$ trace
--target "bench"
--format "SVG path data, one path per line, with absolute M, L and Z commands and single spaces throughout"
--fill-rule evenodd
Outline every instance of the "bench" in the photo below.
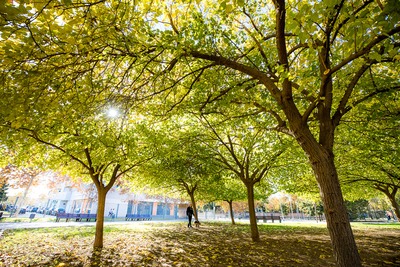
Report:
M 58 213 L 56 216 L 56 222 L 59 222 L 61 218 L 62 219 L 66 219 L 66 223 L 67 222 L 71 219 L 77 219 L 77 214 L 65 213 Z
M 148 215 L 132 214 L 126 214 L 125 220 L 127 221 L 131 220 L 132 221 L 138 221 L 142 220 L 143 221 L 148 220 L 152 220 L 151 215 L 147 214 Z
M 85 220 L 87 221 L 91 221 L 91 219 L 94 219 L 95 222 L 97 219 L 97 214 L 78 214 L 80 215 L 79 217 L 79 221 Z
M 268 222 L 266 221 L 271 220 L 273 224 L 275 220 L 279 220 L 280 224 L 282 222 L 281 217 L 282 216 L 276 215 L 256 215 L 256 219 L 257 221 L 259 220 L 263 220 L 263 222 Z
M 61 218 L 62 219 L 66 219 L 66 223 L 67 222 L 71 220 L 75 220 L 77 222 L 81 222 L 82 220 L 91 221 L 91 219 L 94 219 L 95 222 L 97 218 L 97 214 L 84 214 L 66 213 L 58 213 L 56 216 L 56 222 L 59 222 Z

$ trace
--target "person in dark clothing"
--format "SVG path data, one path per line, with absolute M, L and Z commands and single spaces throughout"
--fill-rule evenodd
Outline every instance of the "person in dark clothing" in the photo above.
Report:
M 190 228 L 192 227 L 191 223 L 192 221 L 192 217 L 194 213 L 191 204 L 189 204 L 189 206 L 187 208 L 186 213 L 188 217 L 188 227 Z

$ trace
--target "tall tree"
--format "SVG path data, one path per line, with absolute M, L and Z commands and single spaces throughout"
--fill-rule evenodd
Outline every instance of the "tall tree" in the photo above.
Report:
M 214 182 L 219 179 L 219 175 L 212 162 L 212 156 L 206 148 L 198 139 L 199 133 L 197 127 L 192 122 L 181 117 L 174 122 L 165 123 L 159 131 L 163 131 L 164 138 L 158 137 L 163 144 L 157 151 L 157 155 L 150 161 L 146 164 L 142 166 L 142 172 L 141 179 L 136 179 L 140 184 L 151 187 L 153 191 L 160 193 L 168 194 L 190 199 L 194 212 L 195 219 L 198 219 L 197 205 L 197 200 L 204 198 L 204 194 Z
M 73 3 L 66 1 L 66 6 L 54 1 L 35 3 L 35 9 L 22 5 L 8 9 L 6 20 L 2 15 L 3 35 L 2 50 L 6 52 L 1 65 L 16 65 L 28 69 L 22 72 L 1 71 L 7 75 L 14 74 L 16 80 L 25 81 L 26 85 L 39 87 L 51 79 L 74 84 L 76 78 L 87 72 L 86 79 L 93 80 L 93 74 L 108 77 L 102 84 L 105 89 L 121 75 L 120 84 L 126 90 L 114 92 L 137 98 L 137 89 L 150 84 L 148 78 L 150 73 L 154 79 L 151 87 L 144 88 L 143 93 L 150 95 L 167 93 L 153 104 L 168 103 L 170 109 L 187 100 L 195 102 L 192 92 L 197 88 L 199 97 L 205 97 L 202 106 L 215 106 L 219 104 L 236 104 L 247 110 L 251 107 L 264 113 L 264 117 L 276 120 L 276 129 L 294 137 L 307 155 L 316 177 L 324 204 L 335 257 L 339 266 L 361 266 L 360 259 L 347 216 L 334 159 L 335 130 L 344 117 L 355 107 L 367 99 L 398 89 L 399 10 L 396 0 L 383 1 L 359 0 L 350 2 L 341 0 L 310 2 L 276 0 L 269 2 L 255 0 L 250 2 L 238 1 L 178 1 L 166 4 L 162 1 L 142 1 L 134 3 L 115 1 L 105 4 L 101 1 L 92 3 Z M 43 62 L 49 63 L 42 73 L 47 79 L 31 79 L 38 70 L 37 65 L 43 66 Z M 53 75 L 55 70 L 59 70 L 72 65 L 70 75 Z M 15 114 L 8 114 L 8 120 L 14 120 L 13 126 L 20 126 L 22 120 Z M 93 67 L 100 65 L 106 67 L 107 71 L 92 72 Z M 49 6 L 58 8 L 58 13 L 47 12 Z M 236 102 L 235 95 L 245 96 L 240 103 Z M 147 79 L 137 85 L 138 77 Z M 112 56 L 115 64 L 106 64 Z M 18 11 L 31 15 L 17 16 Z M 2 82 L 3 87 L 15 79 Z M 126 69 L 116 71 L 117 65 Z M 45 90 L 54 90 L 55 86 Z
M 116 118 L 111 122 L 105 115 L 95 114 L 95 117 L 90 115 L 84 119 L 72 121 L 66 120 L 64 116 L 58 117 L 52 116 L 52 123 L 48 124 L 42 124 L 36 121 L 34 125 L 25 124 L 15 130 L 14 140 L 18 141 L 25 140 L 30 137 L 29 143 L 32 141 L 46 146 L 50 151 L 48 155 L 48 161 L 51 166 L 61 165 L 72 177 L 85 175 L 91 180 L 96 187 L 97 191 L 97 203 L 98 203 L 95 239 L 93 245 L 95 249 L 103 247 L 103 235 L 104 211 L 107 192 L 113 187 L 118 178 L 122 176 L 151 157 L 152 146 L 149 139 L 145 140 L 141 134 L 151 136 L 145 125 L 138 123 L 127 123 L 127 118 Z
M 61 166 L 68 171 L 71 176 L 87 176 L 97 188 L 98 204 L 94 249 L 103 247 L 103 228 L 105 201 L 107 193 L 119 178 L 150 157 L 148 152 L 154 147 L 148 143 L 152 136 L 146 123 L 134 108 L 134 102 L 138 97 L 133 88 L 141 74 L 136 68 L 133 49 L 131 57 L 127 59 L 125 54 L 121 56 L 114 44 L 122 44 L 113 38 L 119 30 L 115 23 L 118 16 L 131 16 L 118 7 L 118 3 L 105 4 L 101 1 L 93 3 L 46 1 L 1 5 L 2 16 L 0 25 L 2 34 L 1 51 L 6 52 L 0 63 L 1 104 L 1 141 L 23 156 L 25 152 L 21 147 L 37 152 L 55 169 Z M 127 85 L 132 90 L 126 94 Z M 145 47 L 138 48 L 140 52 Z M 144 140 L 147 133 L 149 138 Z
M 390 96 L 384 99 L 373 99 L 357 107 L 358 112 L 349 120 L 343 123 L 339 130 L 341 134 L 337 141 L 338 152 L 342 156 L 338 159 L 340 168 L 339 169 L 343 183 L 350 188 L 350 192 L 355 191 L 355 195 L 359 194 L 359 198 L 365 197 L 367 189 L 374 192 L 379 191 L 385 195 L 390 202 L 397 217 L 400 217 L 400 205 L 397 200 L 400 187 L 400 170 L 398 166 L 400 165 L 399 142 L 400 130 L 398 127 L 398 116 L 400 112 L 399 100 L 400 92 L 393 92 Z M 352 190 L 356 184 L 360 189 Z
M 242 1 L 203 2 L 189 3 L 184 1 L 172 3 L 164 10 L 158 9 L 157 2 L 153 2 L 154 14 L 149 20 L 156 29 L 149 44 L 162 43 L 158 53 L 168 50 L 171 54 L 167 77 L 172 80 L 163 78 L 164 88 L 179 87 L 174 93 L 174 99 L 179 103 L 190 97 L 192 91 L 197 88 L 204 90 L 213 88 L 205 77 L 220 77 L 217 72 L 225 72 L 227 76 L 236 75 L 237 86 L 223 86 L 224 79 L 211 80 L 221 86 L 221 90 L 207 91 L 206 104 L 215 105 L 217 101 L 234 90 L 249 92 L 248 100 L 267 115 L 276 119 L 276 129 L 293 136 L 306 154 L 315 174 L 324 206 L 335 258 L 338 266 L 361 266 L 361 261 L 348 218 L 334 160 L 335 130 L 344 117 L 357 105 L 367 99 L 399 89 L 398 78 L 399 14 L 397 1 L 387 1 L 384 6 L 380 1 L 322 1 L 314 2 L 275 0 L 271 3 L 263 1 L 252 1 L 246 4 Z M 380 83 L 372 82 L 379 76 Z M 180 77 L 173 80 L 174 75 Z M 146 8 L 152 8 L 147 3 Z
M 229 206 L 229 211 L 231 219 L 232 224 L 235 225 L 234 212 L 233 207 L 234 201 L 243 201 L 247 200 L 247 195 L 246 188 L 240 180 L 231 178 L 230 179 L 228 171 L 226 174 L 222 174 L 221 179 L 215 184 L 211 184 L 207 188 L 206 195 L 206 199 L 209 199 L 211 201 L 225 201 Z
M 210 132 L 208 139 L 205 141 L 209 148 L 214 154 L 215 159 L 219 164 L 220 168 L 229 171 L 245 185 L 247 192 L 247 198 L 249 210 L 251 232 L 252 240 L 256 242 L 260 240 L 257 224 L 255 209 L 255 186 L 261 182 L 269 173 L 268 172 L 274 167 L 278 157 L 285 151 L 285 146 L 278 137 L 275 132 L 268 134 L 264 129 L 254 128 L 248 120 L 236 120 L 233 122 L 223 124 L 219 123 L 216 125 L 211 123 L 207 118 L 203 116 L 204 125 Z

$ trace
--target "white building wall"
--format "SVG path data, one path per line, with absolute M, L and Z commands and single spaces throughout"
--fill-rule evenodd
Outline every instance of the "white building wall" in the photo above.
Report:
M 109 212 L 112 210 L 116 217 L 124 217 L 127 213 L 128 208 L 129 194 L 120 194 L 120 192 L 114 189 L 111 189 L 108 193 L 106 197 L 105 214 L 105 216 L 108 216 Z
M 97 194 L 95 190 L 89 191 L 80 191 L 65 184 L 62 184 L 57 192 L 50 194 L 47 206 L 49 209 L 53 208 L 56 210 L 59 208 L 64 208 L 66 213 L 89 213 L 94 214 L 97 210 Z M 124 217 L 128 213 L 129 201 L 132 204 L 130 212 L 132 214 L 138 214 L 139 210 L 138 209 L 139 205 L 150 205 L 152 209 L 151 212 L 151 216 L 160 217 L 157 213 L 157 207 L 158 203 L 168 203 L 166 199 L 162 200 L 148 197 L 144 194 L 121 194 L 117 188 L 113 188 L 108 193 L 106 197 L 105 213 L 104 216 L 108 216 L 111 209 L 116 217 Z M 174 203 L 169 203 L 170 207 L 169 206 L 171 214 L 166 214 L 170 218 L 173 216 L 178 218 L 185 217 L 184 210 L 180 204 L 177 213 L 178 214 L 174 215 L 175 205 Z

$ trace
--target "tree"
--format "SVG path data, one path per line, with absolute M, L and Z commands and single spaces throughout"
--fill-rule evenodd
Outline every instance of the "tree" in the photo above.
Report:
M 23 167 L 19 168 L 13 165 L 9 165 L 1 170 L 1 176 L 6 182 L 9 185 L 13 188 L 25 188 L 23 195 L 19 202 L 15 204 L 18 206 L 13 216 L 18 216 L 20 209 L 24 206 L 26 197 L 32 185 L 38 184 L 38 177 L 43 171 L 36 167 Z
M 124 81 L 131 87 L 135 77 L 128 72 L 137 73 L 132 60 L 125 61 L 125 57 L 119 58 L 113 45 L 101 37 L 112 36 L 114 31 L 119 31 L 114 26 L 114 15 L 106 11 L 113 10 L 111 6 L 97 4 L 73 3 L 61 4 L 55 1 L 35 3 L 8 4 L 1 8 L 6 11 L 0 24 L 2 35 L 1 50 L 7 52 L 0 65 L 1 77 L 1 142 L 24 158 L 28 156 L 27 151 L 39 153 L 51 168 L 58 169 L 61 165 L 73 178 L 85 174 L 97 188 L 98 204 L 94 249 L 103 248 L 103 225 L 106 194 L 114 185 L 117 179 L 125 175 L 150 157 L 153 146 L 146 142 L 153 136 L 142 116 L 133 109 L 133 101 L 137 96 L 124 94 Z M 121 70 L 119 66 L 130 66 L 127 71 Z M 116 61 L 108 61 L 110 56 Z M 82 17 L 80 11 L 86 15 Z M 146 133 L 149 138 L 145 140 Z M 14 103 L 10 108 L 9 103 Z
M 9 187 L 8 184 L 2 184 L 0 190 L 0 202 L 2 202 L 2 203 L 6 201 L 7 201 L 8 197 L 7 196 L 7 191 Z
M 250 124 L 248 120 L 236 121 L 223 124 L 214 125 L 203 115 L 204 124 L 210 133 L 205 142 L 214 155 L 215 160 L 219 163 L 220 168 L 230 172 L 246 186 L 249 211 L 251 232 L 252 240 L 256 242 L 260 241 L 255 211 L 255 206 L 254 202 L 255 196 L 254 188 L 258 184 L 266 177 L 268 173 L 274 166 L 277 159 L 284 151 L 284 143 L 275 135 L 268 135 L 264 129 L 255 128 Z
M 357 105 L 370 98 L 398 90 L 398 57 L 399 11 L 396 1 L 387 1 L 384 7 L 380 1 L 339 1 L 299 2 L 276 0 L 271 3 L 256 1 L 249 3 L 231 1 L 199 3 L 176 2 L 167 6 L 164 13 L 155 2 L 152 6 L 146 2 L 146 9 L 154 8 L 152 17 L 162 21 L 163 27 L 154 27 L 153 34 L 147 41 L 149 46 L 162 43 L 154 54 L 163 53 L 163 60 L 169 55 L 168 79 L 162 78 L 164 89 L 175 88 L 172 107 L 186 99 L 192 99 L 191 94 L 195 89 L 206 90 L 208 95 L 203 105 L 216 105 L 219 99 L 230 96 L 233 91 L 249 92 L 248 99 L 266 115 L 276 119 L 276 129 L 293 136 L 307 156 L 318 183 L 325 210 L 334 253 L 338 266 L 362 266 L 348 218 L 334 160 L 335 131 L 341 121 Z M 212 80 L 220 86 L 221 90 L 209 91 L 209 80 L 202 79 L 223 72 L 228 76 L 236 75 L 236 83 L 229 86 L 222 86 L 223 80 Z M 155 21 L 150 19 L 149 24 L 158 25 Z M 379 76 L 379 83 L 372 82 Z
M 167 111 L 186 101 L 195 107 L 230 105 L 238 105 L 247 111 L 262 112 L 266 120 L 275 119 L 275 129 L 290 135 L 297 141 L 307 156 L 318 183 L 325 210 L 334 253 L 339 266 L 360 266 L 360 259 L 346 211 L 334 159 L 335 131 L 343 118 L 352 112 L 354 107 L 371 98 L 398 90 L 398 56 L 399 12 L 396 0 L 382 1 L 346 1 L 340 0 L 312 2 L 275 0 L 270 3 L 255 0 L 250 2 L 236 1 L 176 1 L 160 9 L 161 1 L 141 1 L 137 4 L 114 2 L 104 5 L 101 1 L 93 3 L 67 3 L 63 5 L 53 2 L 35 4 L 35 9 L 24 10 L 27 6 L 9 7 L 2 32 L 2 49 L 6 55 L 2 60 L 3 67 L 9 65 L 27 68 L 25 72 L 5 72 L 14 75 L 15 81 L 26 81 L 26 89 L 34 85 L 39 87 L 57 79 L 74 84 L 75 78 L 87 73 L 85 82 L 106 73 L 113 73 L 102 84 L 105 88 L 117 84 L 128 90 L 116 91 L 127 98 L 160 95 L 152 104 L 168 104 Z M 14 120 L 13 126 L 21 126 L 21 119 L 15 114 L 7 114 L 8 121 Z M 70 65 L 74 66 L 67 75 L 51 75 Z M 102 71 L 91 71 L 99 64 L 107 68 Z M 38 70 L 42 71 L 42 79 L 32 77 Z M 239 104 L 234 96 L 243 97 Z M 83 11 L 85 16 L 77 16 L 78 11 Z M 116 84 L 117 74 L 123 75 Z M 56 19 L 61 16 L 65 24 Z M 48 12 L 50 7 L 58 12 Z
M 229 211 L 231 219 L 232 224 L 235 225 L 233 205 L 234 201 L 242 201 L 247 199 L 247 194 L 242 182 L 236 179 L 227 176 L 229 175 L 228 172 L 225 176 L 223 175 L 221 179 L 215 184 L 212 184 L 208 186 L 206 194 L 207 198 L 214 202 L 219 200 L 227 202 L 229 206 Z
M 345 202 L 348 212 L 351 221 L 359 218 L 363 218 L 365 219 L 367 212 L 368 205 L 368 201 L 364 199 L 358 199 L 360 200 L 352 201 L 347 201 Z
M 288 144 L 288 148 L 285 152 L 285 156 L 278 159 L 277 165 L 284 166 L 276 170 L 272 175 L 275 178 L 271 181 L 271 185 L 275 192 L 283 192 L 304 197 L 315 201 L 320 200 L 318 185 L 313 175 L 312 169 L 304 156 L 304 153 L 300 147 L 294 142 Z
M 154 148 L 144 139 L 142 134 L 148 134 L 149 139 L 151 135 L 145 123 L 138 121 L 136 114 L 121 113 L 121 117 L 109 118 L 101 108 L 105 104 L 101 96 L 89 106 L 81 106 L 81 102 L 84 98 L 81 93 L 70 91 L 65 91 L 63 96 L 59 95 L 58 101 L 63 104 L 56 110 L 48 109 L 47 103 L 54 101 L 52 96 L 42 96 L 31 109 L 28 102 L 26 108 L 22 109 L 18 118 L 28 118 L 30 119 L 17 122 L 13 120 L 3 120 L 2 125 L 8 135 L 11 135 L 16 144 L 26 143 L 32 144 L 31 148 L 40 144 L 48 149 L 46 154 L 48 164 L 54 168 L 59 164 L 73 176 L 81 176 L 83 171 L 95 185 L 98 193 L 98 204 L 96 228 L 96 234 L 94 242 L 94 248 L 101 248 L 103 244 L 103 231 L 104 213 L 106 194 L 113 186 L 117 179 L 133 169 L 151 156 L 148 152 Z M 20 99 L 26 97 L 22 95 L 9 95 L 15 102 L 21 103 Z M 9 113 L 17 114 L 18 110 L 8 109 Z M 25 150 L 18 151 L 22 158 L 25 154 Z M 75 112 L 80 117 L 71 115 L 71 109 Z M 43 116 L 49 118 L 49 120 L 43 120 Z M 10 118 L 9 115 L 2 118 Z M 122 105 L 119 110 L 122 112 Z
M 204 145 L 199 142 L 198 137 L 198 129 L 192 124 L 190 120 L 185 120 L 183 116 L 175 121 L 165 122 L 163 128 L 159 128 L 160 133 L 159 140 L 162 144 L 157 151 L 157 156 L 146 164 L 142 166 L 142 173 L 141 180 L 137 180 L 139 184 L 150 186 L 152 191 L 159 193 L 166 193 L 173 196 L 177 194 L 181 197 L 186 194 L 189 198 L 193 208 L 196 220 L 198 220 L 198 215 L 196 202 L 197 198 L 201 199 L 204 194 L 215 181 L 219 179 L 219 175 L 212 164 L 212 159 L 211 155 Z
M 343 183 L 349 188 L 350 193 L 354 195 L 358 198 L 365 197 L 368 189 L 371 195 L 377 190 L 383 193 L 389 200 L 397 217 L 400 217 L 400 206 L 397 200 L 397 194 L 400 188 L 400 170 L 398 167 L 400 163 L 398 144 L 398 137 L 400 133 L 397 126 L 398 122 L 398 116 L 400 108 L 398 102 L 399 92 L 393 92 L 390 97 L 383 99 L 374 99 L 369 101 L 358 107 L 358 111 L 357 116 L 353 116 L 352 120 L 346 121 L 342 126 L 340 130 L 342 137 L 346 136 L 346 139 L 338 138 L 338 151 L 341 155 L 339 162 L 339 171 L 341 174 Z M 377 105 L 377 101 L 384 103 Z M 355 185 L 361 189 L 354 188 Z

